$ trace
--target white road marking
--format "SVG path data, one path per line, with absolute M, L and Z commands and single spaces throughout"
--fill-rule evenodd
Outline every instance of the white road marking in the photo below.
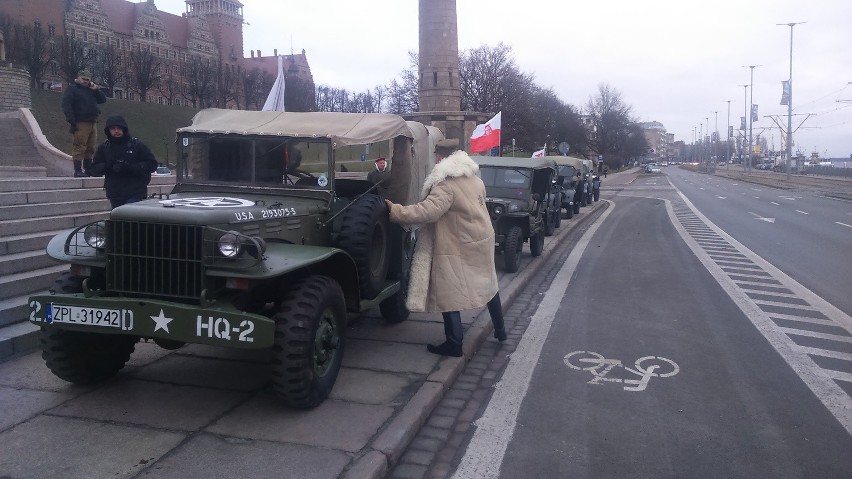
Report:
M 511 358 L 482 417 L 476 421 L 476 430 L 460 463 L 452 477 L 456 479 L 481 478 L 498 478 L 505 453 L 516 426 L 518 414 L 554 318 L 570 281 L 582 255 L 595 232 L 614 209 L 614 202 L 603 199 L 610 205 L 576 244 L 546 292 L 528 327 Z
M 845 429 L 852 435 L 852 404 L 849 400 L 849 396 L 828 374 L 827 370 L 820 367 L 780 328 L 772 320 L 769 313 L 764 311 L 737 286 L 737 282 L 730 278 L 690 236 L 680 223 L 669 200 L 664 200 L 671 220 L 675 228 L 696 256 L 744 314 Z M 836 307 L 805 287 L 736 240 L 712 222 L 695 207 L 681 191 L 676 191 L 689 209 L 711 229 L 721 236 L 755 264 L 759 266 L 783 287 L 787 288 L 835 323 L 852 333 L 852 318 Z
M 720 199 L 726 199 L 726 197 L 717 195 L 716 197 Z
M 852 228 L 852 225 L 847 224 L 840 222 L 834 222 L 837 224 L 851 228 Z
M 803 214 L 807 215 L 810 214 L 804 211 L 798 210 L 794 210 L 797 212 Z
M 774 223 L 775 219 L 776 218 L 770 218 L 762 217 L 759 215 L 753 212 L 748 212 L 751 214 L 756 217 L 753 219 L 761 220 L 770 223 Z
M 771 204 L 775 205 L 779 205 L 781 204 L 773 201 L 770 201 Z

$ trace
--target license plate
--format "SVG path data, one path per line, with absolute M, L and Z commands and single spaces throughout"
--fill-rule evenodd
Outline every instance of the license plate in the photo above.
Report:
M 53 322 L 105 327 L 118 328 L 122 328 L 122 323 L 121 319 L 123 315 L 121 309 L 113 309 L 93 308 L 64 305 L 53 303 L 49 303 L 47 313 L 47 323 Z

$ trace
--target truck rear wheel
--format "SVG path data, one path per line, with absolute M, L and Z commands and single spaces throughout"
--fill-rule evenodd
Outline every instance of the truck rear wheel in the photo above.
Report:
M 388 219 L 387 208 L 383 200 L 377 195 L 368 194 L 360 198 L 344 213 L 338 243 L 338 247 L 350 254 L 355 261 L 363 297 L 373 298 L 379 294 L 384 286 L 388 271 Z
M 40 343 L 43 357 L 47 366 L 57 377 L 75 384 L 93 384 L 112 377 L 123 368 L 135 348 L 135 344 L 138 340 L 136 336 L 93 333 L 62 330 L 48 325 L 41 329 Z M 83 292 L 82 284 L 85 277 L 74 276 L 69 272 L 63 272 L 54 284 L 54 290 L 66 294 Z
M 329 396 L 340 369 L 344 352 L 344 340 L 346 309 L 343 293 L 338 283 L 327 276 L 313 275 L 289 287 L 273 319 L 276 324 L 275 340 L 272 349 L 272 381 L 275 392 L 288 406 L 301 409 L 312 408 L 320 404 Z
M 519 268 L 523 243 L 523 232 L 520 226 L 512 226 L 509 230 L 505 238 L 503 246 L 504 266 L 505 272 L 510 273 L 517 272 Z

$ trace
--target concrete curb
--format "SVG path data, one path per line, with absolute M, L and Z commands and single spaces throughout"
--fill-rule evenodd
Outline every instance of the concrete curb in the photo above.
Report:
M 368 446 L 369 452 L 352 462 L 344 477 L 348 479 L 378 479 L 385 476 L 390 467 L 396 464 L 423 424 L 466 365 L 492 333 L 493 328 L 487 308 L 482 308 L 465 332 L 464 357 L 445 357 L 440 361 L 436 370 L 431 373 L 403 409 Z M 597 211 L 603 202 L 593 202 L 584 216 L 575 216 L 567 226 L 563 225 L 546 245 L 544 252 L 536 261 L 548 261 L 562 244 L 569 232 L 590 220 L 593 212 Z M 529 280 L 539 270 L 533 265 L 528 265 L 510 279 L 508 285 L 499 289 L 504 311 L 513 303 Z

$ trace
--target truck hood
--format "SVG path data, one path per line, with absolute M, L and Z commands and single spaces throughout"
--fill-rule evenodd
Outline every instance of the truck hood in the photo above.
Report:
M 170 195 L 169 199 L 153 198 L 139 202 L 126 204 L 115 209 L 110 213 L 110 219 L 149 222 L 195 225 L 219 225 L 291 218 L 315 214 L 326 210 L 328 206 L 326 201 L 314 198 L 273 196 L 256 194 L 228 194 L 220 196 L 207 193 L 181 193 Z

